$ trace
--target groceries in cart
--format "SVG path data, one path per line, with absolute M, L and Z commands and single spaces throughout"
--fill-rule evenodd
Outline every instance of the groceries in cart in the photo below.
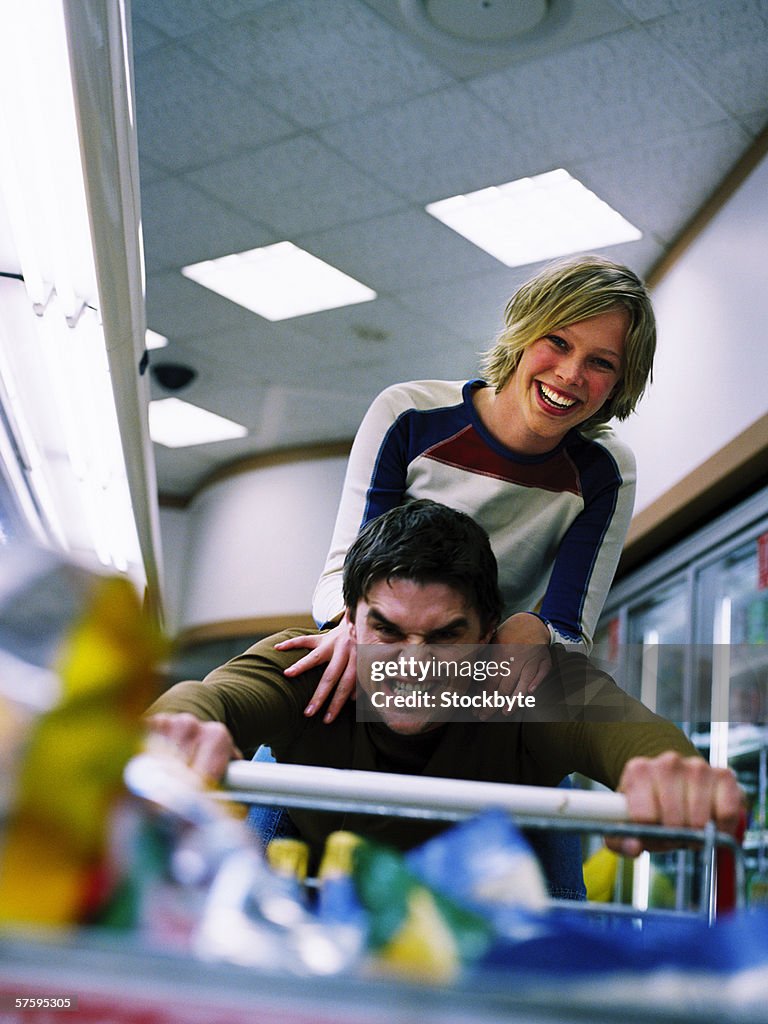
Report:
M 222 844 L 199 857 L 216 868 L 212 884 L 207 888 L 190 948 L 198 957 L 306 975 L 351 974 L 358 976 L 385 976 L 429 985 L 469 983 L 472 977 L 496 978 L 494 985 L 535 974 L 563 978 L 636 975 L 693 978 L 697 987 L 717 972 L 721 987 L 738 977 L 742 994 L 749 1000 L 768 975 L 768 915 L 758 912 L 723 917 L 711 927 L 705 915 L 669 915 L 645 918 L 641 911 L 609 921 L 551 899 L 531 846 L 508 813 L 489 810 L 455 824 L 407 854 L 347 831 L 330 833 L 315 877 L 307 873 L 310 849 L 301 839 L 276 838 L 263 850 L 254 837 L 240 833 L 244 846 L 232 847 L 222 860 Z M 130 788 L 179 811 L 184 805 L 161 778 L 168 767 L 154 755 L 141 755 L 127 767 Z M 178 871 L 190 848 L 206 848 L 205 841 L 188 837 L 172 859 L 177 885 L 190 884 L 195 879 Z M 220 813 L 222 804 L 209 792 L 202 794 Z
M 0 923 L 58 926 L 82 924 L 102 919 L 119 895 L 121 880 L 112 845 L 113 830 L 124 799 L 123 767 L 141 744 L 140 714 L 157 689 L 157 667 L 166 652 L 159 633 L 143 612 L 136 590 L 127 578 L 98 574 L 49 550 L 20 546 L 4 551 L 0 584 L 0 916 Z

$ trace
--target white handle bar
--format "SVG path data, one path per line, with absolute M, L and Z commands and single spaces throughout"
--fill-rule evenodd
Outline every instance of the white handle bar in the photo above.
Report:
M 514 814 L 552 816 L 570 820 L 625 822 L 628 817 L 626 797 L 615 793 L 461 780 L 310 766 L 242 761 L 230 763 L 226 776 L 228 790 L 248 795 L 252 802 L 262 802 L 290 797 L 294 806 L 313 806 L 328 801 L 350 801 L 392 809 L 409 808 L 445 812 L 459 816 L 469 815 L 491 808 L 498 808 Z

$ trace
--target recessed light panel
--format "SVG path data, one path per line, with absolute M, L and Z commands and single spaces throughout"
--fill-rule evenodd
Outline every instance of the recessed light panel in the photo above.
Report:
M 275 321 L 376 299 L 376 292 L 290 242 L 285 241 L 268 246 L 183 267 L 182 272 L 185 276 L 271 321 Z
M 642 237 L 641 231 L 562 168 L 550 172 L 442 200 L 428 205 L 426 211 L 509 267 L 520 266 L 574 253 L 636 240 Z
M 176 448 L 244 437 L 248 432 L 246 427 L 177 398 L 167 398 L 149 402 L 149 427 L 152 440 L 167 447 Z

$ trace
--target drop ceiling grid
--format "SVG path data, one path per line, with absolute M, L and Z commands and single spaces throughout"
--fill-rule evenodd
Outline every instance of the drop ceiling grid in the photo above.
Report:
M 526 165 L 519 152 L 508 122 L 475 97 L 466 85 L 455 85 L 409 100 L 397 108 L 391 107 L 320 130 L 317 137 L 357 166 L 365 166 L 388 187 L 421 204 L 510 179 L 523 171 Z
M 427 285 L 444 279 L 455 280 L 465 277 L 468 272 L 490 271 L 498 267 L 498 261 L 432 217 L 420 208 L 413 208 L 332 229 L 323 233 L 300 236 L 299 241 L 321 258 L 358 278 L 375 290 L 391 295 L 402 289 Z
M 506 268 L 425 214 L 423 206 L 433 199 L 565 165 L 646 232 L 640 242 L 604 250 L 644 274 L 768 120 L 768 0 L 647 0 L 598 5 L 612 13 L 609 32 L 493 71 L 481 68 L 464 75 L 459 62 L 439 60 L 388 16 L 380 0 L 200 0 L 192 6 L 172 0 L 133 0 L 136 83 L 148 280 L 148 325 L 171 337 L 171 345 L 151 358 L 188 360 L 200 373 L 188 396 L 225 416 L 236 406 L 248 416 L 251 437 L 190 452 L 157 450 L 160 489 L 183 494 L 214 467 L 248 452 L 351 435 L 370 398 L 387 383 L 413 376 L 455 377 L 474 372 L 478 356 L 499 329 L 504 304 L 515 287 L 536 268 Z M 273 324 L 182 277 L 182 265 L 289 238 L 378 290 L 378 301 Z M 319 386 L 312 394 L 292 385 L 293 377 Z
M 151 272 L 180 268 L 185 265 L 272 243 L 277 240 L 274 230 L 258 223 L 250 217 L 214 199 L 182 178 L 166 179 L 143 185 L 142 200 L 147 269 Z
M 174 338 L 168 351 L 172 358 L 182 361 L 188 360 L 199 369 L 197 381 L 184 393 L 191 397 L 197 387 L 212 383 L 223 377 L 234 383 L 249 380 L 269 381 L 273 378 L 275 367 L 283 363 L 296 367 L 304 362 L 311 365 L 320 360 L 324 348 L 320 341 L 298 330 L 291 321 L 273 325 L 252 314 L 250 323 L 229 329 L 223 328 L 214 333 L 204 332 Z
M 503 311 L 509 299 L 519 285 L 541 264 L 523 268 L 502 268 L 491 273 L 468 277 L 463 288 L 458 288 L 455 282 L 440 282 L 428 287 L 411 289 L 400 293 L 397 300 L 406 308 L 415 312 L 420 310 L 434 320 L 436 329 L 444 329 L 461 335 L 473 354 L 488 348 L 503 325 Z M 458 369 L 452 372 L 446 371 L 442 374 L 450 378 L 460 376 Z
M 399 353 L 405 360 L 414 348 L 431 348 L 436 325 L 428 310 L 418 311 L 409 310 L 395 298 L 384 297 L 373 301 L 328 311 L 290 321 L 307 343 L 320 344 L 323 363 L 340 369 L 349 360 L 377 363 L 392 352 Z M 460 333 L 451 331 L 452 342 L 459 345 L 464 339 Z
M 235 23 L 222 23 L 218 28 L 185 38 L 185 44 L 240 88 L 257 89 L 266 103 L 310 129 L 381 106 L 400 102 L 417 93 L 430 91 L 451 81 L 448 74 L 420 53 L 414 45 L 356 0 L 283 0 Z
M 738 118 L 759 111 L 767 111 L 766 84 L 768 77 L 768 3 L 764 0 L 731 0 L 730 3 L 693 3 L 650 24 L 648 30 L 659 45 L 675 56 L 681 66 L 690 70 L 705 91 L 711 93 L 727 112 Z
M 182 38 L 192 33 L 206 30 L 227 21 L 237 19 L 271 3 L 276 0 L 197 0 L 193 3 L 189 2 L 181 3 L 177 0 L 132 0 L 132 11 L 134 20 L 139 16 L 168 38 Z
M 191 173 L 185 178 L 232 209 L 271 227 L 277 236 L 284 238 L 384 213 L 405 205 L 403 200 L 393 191 L 377 186 L 375 179 L 331 151 L 308 133 L 265 147 L 254 153 Z
M 522 64 L 471 82 L 467 88 L 506 120 L 516 137 L 527 141 L 529 147 L 539 146 L 542 162 L 540 170 L 550 169 L 553 160 L 570 161 L 613 154 L 620 158 L 622 151 L 652 134 L 668 134 L 723 120 L 724 110 L 681 71 L 678 65 L 643 29 L 633 29 L 578 45 L 561 54 L 553 54 L 533 63 Z M 643 88 L 652 69 L 653 89 Z
M 585 165 L 575 162 L 571 169 L 575 175 L 644 232 L 663 245 L 669 245 L 680 230 L 681 211 L 696 211 L 711 194 L 711 183 L 722 179 L 733 165 L 733 153 L 746 149 L 750 141 L 748 134 L 733 121 L 726 120 L 702 128 L 678 132 L 670 137 L 655 139 L 629 149 L 620 162 L 611 156 L 590 159 Z M 629 259 L 637 259 L 637 253 L 630 251 Z
M 141 72 L 137 79 L 137 121 L 140 147 L 153 162 L 173 173 L 198 168 L 259 147 L 296 133 L 297 128 L 294 122 L 275 112 L 253 92 L 248 95 L 181 45 L 172 44 L 153 50 L 137 60 Z
M 255 314 L 184 277 L 177 270 L 148 275 L 146 301 L 148 326 L 172 339 L 188 335 L 208 333 L 213 340 L 220 331 L 240 327 L 247 329 L 253 322 Z M 165 350 L 160 350 L 154 358 L 162 359 Z
M 343 392 L 354 377 L 360 374 L 366 395 L 370 393 L 373 379 L 383 387 L 397 379 L 399 367 L 405 363 L 419 369 L 420 377 L 440 373 L 455 376 L 476 370 L 476 359 L 464 333 L 438 324 L 416 311 L 385 299 L 380 303 L 366 303 L 278 324 L 266 324 L 255 316 L 252 330 L 232 330 L 175 339 L 162 356 L 199 367 L 198 378 L 185 392 L 190 401 L 208 399 L 206 407 L 229 416 L 226 405 L 217 405 L 212 397 L 215 385 L 225 380 L 227 387 L 240 387 L 245 380 L 261 387 L 286 386 L 305 376 L 332 392 Z M 154 384 L 153 397 L 162 397 L 162 390 Z M 385 336 L 376 337 L 377 330 Z
M 131 38 L 134 63 L 145 54 L 150 52 L 155 47 L 164 45 L 168 40 L 168 36 L 136 12 L 139 7 L 134 0 L 132 7 L 131 30 Z

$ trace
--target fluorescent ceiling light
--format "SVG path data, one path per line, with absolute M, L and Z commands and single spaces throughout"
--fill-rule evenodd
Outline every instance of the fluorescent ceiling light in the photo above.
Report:
M 376 292 L 290 242 L 287 241 L 183 267 L 182 272 L 185 276 L 271 321 L 275 321 L 373 300 L 377 297 Z
M 643 233 L 562 168 L 550 172 L 442 200 L 428 205 L 427 212 L 508 266 L 519 266 L 574 253 L 640 239 Z
M 248 432 L 246 427 L 194 405 L 176 398 L 167 398 L 149 402 L 149 426 L 152 440 L 167 447 L 175 448 L 238 438 L 246 436 Z
M 145 342 L 147 350 L 153 350 L 162 348 L 168 345 L 168 338 L 150 329 L 147 329 L 145 335 Z

